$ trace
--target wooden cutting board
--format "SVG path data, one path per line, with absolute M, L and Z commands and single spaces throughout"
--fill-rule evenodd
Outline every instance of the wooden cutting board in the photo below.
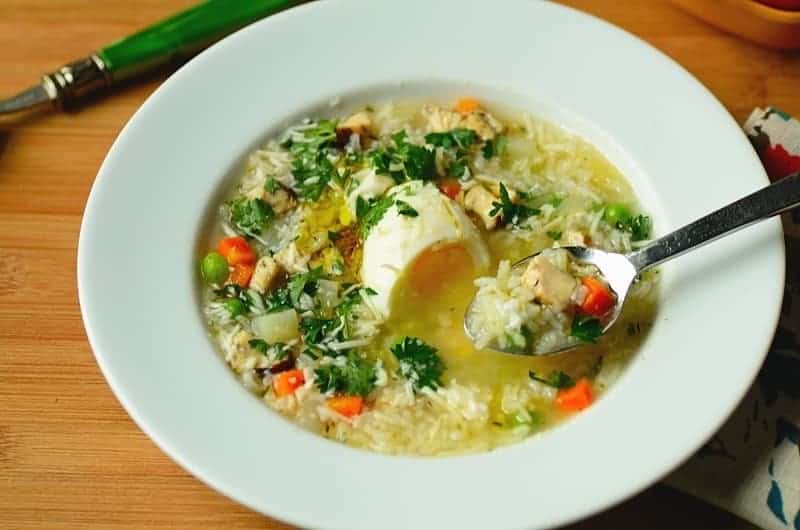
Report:
M 162 80 L 158 78 L 125 89 L 78 113 L 47 116 L 14 126 L 0 124 L 0 529 L 266 528 L 275 530 L 289 527 L 249 511 L 206 487 L 169 460 L 133 423 L 114 398 L 95 363 L 85 337 L 77 303 L 75 261 L 80 220 L 89 189 L 105 153 L 125 122 Z M 800 116 L 800 56 L 765 50 L 702 24 L 663 0 L 566 0 L 570 4 L 626 28 L 676 59 L 708 86 L 741 123 L 754 106 L 774 105 Z M 1 0 L 0 11 L 0 94 L 10 94 L 36 81 L 40 74 L 192 3 L 183 0 Z M 700 530 L 753 530 L 752 526 L 710 506 L 658 485 L 615 509 L 574 527 L 593 530 L 634 528 Z M 664 95 L 653 94 L 654 104 L 664 104 Z

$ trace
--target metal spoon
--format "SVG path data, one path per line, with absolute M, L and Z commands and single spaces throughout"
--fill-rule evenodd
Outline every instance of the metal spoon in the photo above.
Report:
M 664 262 L 717 239 L 796 207 L 800 205 L 800 173 L 791 175 L 675 231 L 651 242 L 637 251 L 627 254 L 608 252 L 594 248 L 578 247 L 563 247 L 575 260 L 595 266 L 616 294 L 618 301 L 603 330 L 607 331 L 615 322 L 620 314 L 630 287 L 643 272 Z M 474 300 L 467 309 L 464 319 L 464 328 L 468 337 L 474 342 L 476 335 L 472 317 Z M 535 355 L 547 355 L 567 351 L 582 345 L 578 341 L 553 350 Z M 538 253 L 521 260 L 513 265 L 513 269 L 523 269 Z M 496 351 L 521 354 L 517 351 L 489 346 Z

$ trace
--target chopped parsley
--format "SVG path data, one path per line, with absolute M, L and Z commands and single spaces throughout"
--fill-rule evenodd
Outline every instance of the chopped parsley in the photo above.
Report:
M 303 317 L 299 323 L 299 328 L 302 334 L 304 343 L 309 347 L 317 346 L 322 342 L 325 337 L 337 328 L 339 324 L 339 320 L 314 317 Z
M 378 198 L 373 198 L 366 200 L 360 196 L 356 199 L 356 216 L 359 222 L 359 234 L 362 240 L 365 239 L 373 227 L 377 225 L 394 203 L 394 198 L 390 196 L 386 196 Z
M 553 371 L 545 378 L 539 377 L 533 370 L 529 370 L 529 375 L 530 379 L 558 389 L 569 388 L 575 385 L 575 380 L 567 374 L 559 370 Z
M 287 344 L 278 342 L 271 344 L 262 339 L 256 339 L 258 338 L 247 341 L 250 347 L 258 351 L 274 362 L 286 358 L 289 354 L 291 348 Z
M 583 315 L 576 315 L 572 322 L 570 335 L 584 342 L 592 343 L 596 343 L 598 339 L 602 334 L 603 330 L 599 320 L 594 318 Z
M 652 222 L 650 217 L 645 215 L 638 215 L 631 218 L 625 229 L 631 233 L 631 239 L 634 241 L 639 241 L 649 239 L 650 235 Z
M 254 237 L 260 235 L 263 230 L 275 216 L 274 212 L 269 204 L 260 199 L 247 199 L 241 198 L 230 203 L 230 221 L 236 231 L 248 237 Z
M 633 216 L 628 208 L 622 204 L 610 204 L 604 206 L 603 219 L 609 224 L 620 230 L 630 232 L 632 241 L 639 241 L 649 239 L 652 223 L 650 217 L 645 215 L 639 215 Z
M 410 180 L 429 180 L 435 177 L 435 157 L 434 152 L 425 147 L 407 142 L 407 134 L 404 129 L 391 136 L 393 144 L 387 147 L 373 149 L 367 156 L 378 174 L 386 174 L 392 177 L 397 184 Z
M 329 182 L 339 178 L 338 172 L 328 157 L 328 148 L 336 141 L 336 122 L 331 120 L 323 120 L 292 131 L 290 138 L 282 145 L 290 150 L 293 156 L 292 165 L 292 174 L 296 179 L 295 190 L 302 199 L 314 201 L 319 199 Z
M 299 302 L 300 296 L 304 293 L 311 295 L 316 291 L 316 281 L 324 278 L 324 272 L 322 267 L 316 267 L 305 273 L 297 274 L 291 277 L 287 283 L 288 293 L 292 306 L 297 306 Z
M 286 309 L 290 309 L 293 307 L 288 288 L 282 287 L 271 292 L 264 298 L 264 302 L 267 313 L 278 312 Z
M 346 362 L 340 366 L 334 363 L 322 365 L 315 370 L 315 384 L 322 393 L 334 392 L 339 394 L 367 396 L 375 386 L 376 378 L 376 373 L 374 365 L 352 353 L 347 358 Z
M 560 231 L 547 231 L 546 234 L 548 237 L 556 241 L 560 240 L 562 236 L 562 232 Z
M 474 144 L 478 141 L 478 136 L 474 130 L 463 128 L 456 128 L 447 132 L 431 133 L 425 136 L 425 142 L 434 146 L 446 149 L 451 149 L 456 148 L 461 149 L 465 149 Z
M 276 179 L 272 178 L 268 178 L 265 182 L 264 187 L 265 190 L 270 193 L 274 193 L 279 190 L 281 186 Z
M 415 391 L 419 391 L 426 387 L 435 390 L 442 385 L 441 379 L 445 366 L 436 349 L 417 338 L 411 337 L 406 337 L 391 347 L 391 351 L 399 361 L 400 367 L 399 371 L 401 375 L 411 381 Z
M 529 207 L 522 204 L 518 204 L 511 201 L 508 191 L 504 184 L 499 182 L 500 194 L 500 202 L 493 202 L 491 211 L 488 213 L 491 216 L 501 215 L 503 222 L 515 226 L 520 226 L 530 217 L 541 213 L 538 209 Z
M 399 214 L 410 217 L 418 217 L 419 214 L 417 210 L 412 207 L 411 205 L 404 201 L 398 199 L 395 202 Z
M 488 160 L 496 156 L 498 157 L 502 157 L 506 150 L 507 146 L 507 138 L 501 135 L 492 140 L 487 140 L 483 147 L 482 151 L 484 158 Z

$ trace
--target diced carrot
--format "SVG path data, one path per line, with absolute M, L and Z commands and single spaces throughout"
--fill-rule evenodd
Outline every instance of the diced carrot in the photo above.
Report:
M 360 396 L 351 396 L 346 395 L 342 396 L 335 396 L 327 400 L 327 405 L 329 408 L 346 417 L 354 417 L 362 412 L 364 404 L 364 399 Z
M 454 108 L 456 111 L 462 114 L 467 114 L 472 112 L 478 109 L 480 105 L 478 100 L 472 97 L 465 97 L 456 101 Z
M 451 279 L 458 278 L 473 272 L 473 264 L 472 257 L 463 245 L 454 243 L 437 246 L 433 246 L 423 251 L 412 263 L 409 275 L 409 283 L 419 295 L 428 296 L 441 292 Z
M 248 264 L 253 265 L 256 261 L 256 254 L 245 239 L 241 237 L 236 236 L 223 238 L 218 245 L 218 252 L 225 257 L 230 265 L 234 266 L 238 264 Z
M 449 179 L 443 181 L 439 183 L 438 187 L 441 192 L 451 199 L 455 200 L 461 190 L 461 185 L 455 180 Z
M 303 371 L 299 369 L 294 369 L 277 374 L 273 380 L 273 389 L 276 396 L 281 397 L 293 394 L 295 390 L 304 384 L 305 380 Z
M 234 265 L 229 277 L 229 282 L 244 288 L 248 287 L 251 278 L 254 271 L 254 266 L 249 264 L 243 264 L 239 263 Z
M 592 277 L 584 277 L 581 281 L 583 285 L 587 290 L 587 294 L 581 306 L 583 312 L 596 317 L 601 317 L 607 314 L 614 306 L 616 302 L 615 296 L 611 291 L 604 283 L 597 279 Z
M 565 388 L 558 391 L 555 402 L 557 407 L 562 411 L 575 412 L 585 409 L 594 401 L 594 397 L 591 384 L 588 379 L 584 377 L 578 380 L 575 385 L 569 388 Z

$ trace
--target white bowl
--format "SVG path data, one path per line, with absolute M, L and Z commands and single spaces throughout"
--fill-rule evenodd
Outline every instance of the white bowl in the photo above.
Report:
M 303 526 L 336 529 L 455 528 L 464 529 L 542 528 L 569 523 L 627 498 L 664 476 L 692 454 L 725 420 L 752 381 L 762 361 L 776 323 L 785 272 L 779 222 L 774 219 L 665 265 L 661 307 L 655 327 L 631 366 L 605 398 L 567 424 L 522 443 L 483 454 L 443 458 L 392 457 L 355 450 L 305 432 L 276 415 L 241 387 L 211 346 L 197 308 L 196 263 L 208 213 L 247 152 L 278 127 L 341 96 L 344 105 L 356 99 L 465 94 L 519 107 L 569 128 L 594 143 L 628 176 L 661 234 L 768 183 L 763 170 L 742 132 L 714 97 L 678 65 L 635 38 L 603 22 L 570 9 L 543 2 L 326 0 L 296 8 L 248 27 L 209 49 L 172 76 L 131 119 L 109 152 L 90 195 L 80 236 L 78 267 L 80 301 L 88 336 L 99 364 L 117 397 L 139 426 L 172 458 L 207 484 L 255 510 Z

